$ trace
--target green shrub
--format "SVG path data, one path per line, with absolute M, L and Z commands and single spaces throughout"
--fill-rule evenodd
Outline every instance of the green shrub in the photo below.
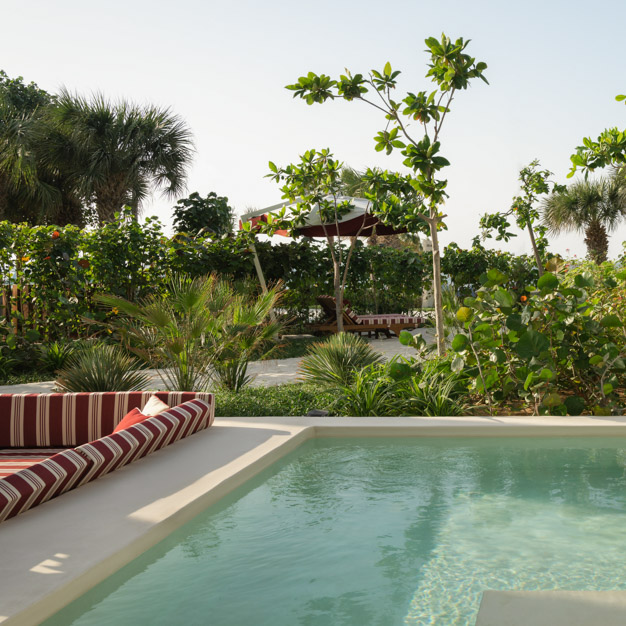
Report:
M 365 367 L 374 364 L 384 362 L 382 355 L 373 350 L 367 342 L 357 335 L 345 333 L 338 333 L 323 342 L 313 344 L 300 364 L 299 373 L 304 381 L 328 386 L 339 385 L 349 385 L 357 373 Z
M 373 364 L 355 372 L 351 377 L 349 383 L 342 385 L 339 389 L 340 395 L 336 400 L 335 406 L 342 415 L 358 417 L 367 416 L 391 416 L 401 414 L 403 403 L 398 394 L 399 383 L 390 376 L 389 365 Z
M 306 415 L 311 409 L 327 409 L 335 399 L 335 394 L 317 385 L 301 383 L 297 383 L 266 387 L 247 387 L 237 392 L 222 390 L 216 390 L 216 417 L 234 417 L 299 416 Z
M 458 416 L 467 414 L 469 408 L 467 401 L 463 402 L 463 396 L 467 397 L 467 390 L 461 387 L 459 374 L 452 372 L 443 372 L 434 367 L 425 367 L 421 374 L 409 378 L 400 390 L 403 403 L 402 411 L 404 415 L 437 417 L 444 416 Z
M 54 374 L 65 367 L 76 348 L 74 344 L 55 341 L 49 344 L 43 344 L 40 348 L 40 352 L 39 363 L 43 369 Z
M 69 392 L 135 391 L 146 388 L 151 381 L 150 375 L 138 369 L 140 362 L 126 353 L 121 347 L 114 345 L 96 344 L 90 347 L 77 351 L 71 356 L 65 368 L 58 372 L 56 384 L 62 391 Z
M 483 286 L 474 297 L 466 298 L 456 316 L 463 325 L 463 333 L 456 334 L 451 345 L 456 355 L 450 366 L 453 371 L 466 370 L 473 380 L 469 390 L 484 397 L 492 414 L 496 405 L 505 406 L 521 402 L 538 414 L 578 415 L 586 411 L 599 415 L 621 414 L 624 410 L 623 390 L 626 386 L 626 312 L 622 303 L 626 293 L 626 271 L 618 271 L 611 279 L 610 288 L 605 284 L 600 289 L 591 274 L 580 273 L 565 279 L 547 271 L 537 282 L 536 288 L 527 287 L 525 294 L 520 297 L 504 287 L 508 280 L 507 276 L 498 270 L 492 269 L 483 277 Z

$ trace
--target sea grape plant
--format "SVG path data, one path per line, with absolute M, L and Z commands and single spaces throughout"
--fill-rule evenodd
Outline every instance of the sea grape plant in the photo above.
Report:
M 619 389 L 623 389 L 626 378 L 626 320 L 621 309 L 606 301 L 589 296 L 594 288 L 593 278 L 587 274 L 576 275 L 573 286 L 566 286 L 556 273 L 545 272 L 534 287 L 527 287 L 526 293 L 520 297 L 503 286 L 509 278 L 501 272 L 492 268 L 483 278 L 483 286 L 474 297 L 464 298 L 464 305 L 457 312 L 457 318 L 463 325 L 463 330 L 454 337 L 450 346 L 455 355 L 450 368 L 457 372 L 467 367 L 475 377 L 470 391 L 483 395 L 492 414 L 496 404 L 513 404 L 520 399 L 531 407 L 534 414 L 580 415 L 584 410 L 599 415 L 619 414 L 622 410 Z M 616 273 L 623 289 L 626 279 L 626 270 Z

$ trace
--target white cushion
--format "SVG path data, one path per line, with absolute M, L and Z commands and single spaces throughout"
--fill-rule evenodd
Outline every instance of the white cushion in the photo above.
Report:
M 141 411 L 144 415 L 149 416 L 155 416 L 165 411 L 170 408 L 168 405 L 155 396 L 153 394 L 148 401 Z

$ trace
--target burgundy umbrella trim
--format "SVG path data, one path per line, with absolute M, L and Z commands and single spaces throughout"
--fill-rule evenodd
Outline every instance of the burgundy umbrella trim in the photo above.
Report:
M 302 227 L 296 230 L 298 234 L 307 237 L 342 236 L 358 236 L 368 237 L 372 235 L 375 227 L 375 231 L 376 235 L 388 235 L 405 233 L 407 229 L 397 229 L 380 223 L 377 217 L 365 214 L 354 218 L 340 222 L 337 230 L 337 225 L 333 223 L 323 225 L 311 225 Z

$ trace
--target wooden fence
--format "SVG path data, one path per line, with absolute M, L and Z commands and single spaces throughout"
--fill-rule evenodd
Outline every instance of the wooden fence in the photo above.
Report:
M 18 285 L 0 287 L 1 291 L 0 304 L 0 324 L 4 324 L 11 329 L 14 334 L 20 334 L 23 328 L 23 322 L 31 317 L 33 313 L 30 295 L 30 287 L 27 285 L 22 287 Z

